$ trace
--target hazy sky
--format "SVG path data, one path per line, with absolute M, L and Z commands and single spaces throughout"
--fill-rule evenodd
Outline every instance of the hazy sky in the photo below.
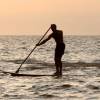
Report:
M 0 34 L 2 35 L 7 34 L 18 34 L 18 35 L 22 34 L 26 34 L 31 35 L 38 34 L 42 35 L 49 27 L 51 23 L 54 23 L 58 25 L 58 28 L 63 30 L 65 35 L 78 35 L 76 34 L 85 35 L 100 35 L 100 0 L 0 0 Z

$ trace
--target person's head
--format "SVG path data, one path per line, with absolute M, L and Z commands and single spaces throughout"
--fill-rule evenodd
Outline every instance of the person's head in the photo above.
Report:
M 57 27 L 55 24 L 51 24 L 51 29 L 52 31 L 56 31 Z

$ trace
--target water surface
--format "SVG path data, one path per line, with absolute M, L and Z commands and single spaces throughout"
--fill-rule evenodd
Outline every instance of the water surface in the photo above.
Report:
M 41 77 L 15 77 L 11 76 L 8 74 L 4 74 L 0 71 L 0 100 L 81 100 L 100 100 L 100 36 L 65 36 L 64 38 L 66 46 L 65 54 L 64 55 L 62 60 L 63 62 L 63 72 L 64 76 L 60 77 L 61 78 L 47 76 Z M 39 36 L 1 36 L 0 39 L 0 69 L 3 70 L 8 71 L 15 72 L 22 62 L 34 47 L 40 38 Z M 54 55 L 55 43 L 52 39 L 45 44 L 35 49 L 35 50 L 29 58 L 22 67 L 20 71 L 20 73 L 34 74 L 53 74 L 55 70 L 54 61 L 53 62 Z

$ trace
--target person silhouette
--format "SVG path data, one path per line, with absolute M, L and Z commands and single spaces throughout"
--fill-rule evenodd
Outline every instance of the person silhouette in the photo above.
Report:
M 63 32 L 61 30 L 57 30 L 57 26 L 55 24 L 51 24 L 51 29 L 53 33 L 52 33 L 45 39 L 38 44 L 35 45 L 38 46 L 39 46 L 45 43 L 52 38 L 54 39 L 56 43 L 55 54 L 54 59 L 56 68 L 56 72 L 53 74 L 59 76 L 59 75 L 62 76 L 62 63 L 61 59 L 64 53 L 65 47 L 65 45 L 63 39 Z

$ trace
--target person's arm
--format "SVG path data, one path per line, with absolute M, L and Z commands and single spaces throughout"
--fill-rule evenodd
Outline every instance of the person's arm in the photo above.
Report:
M 52 35 L 51 33 L 47 38 L 38 44 L 35 45 L 38 46 L 39 46 L 45 43 L 49 40 L 51 39 Z

